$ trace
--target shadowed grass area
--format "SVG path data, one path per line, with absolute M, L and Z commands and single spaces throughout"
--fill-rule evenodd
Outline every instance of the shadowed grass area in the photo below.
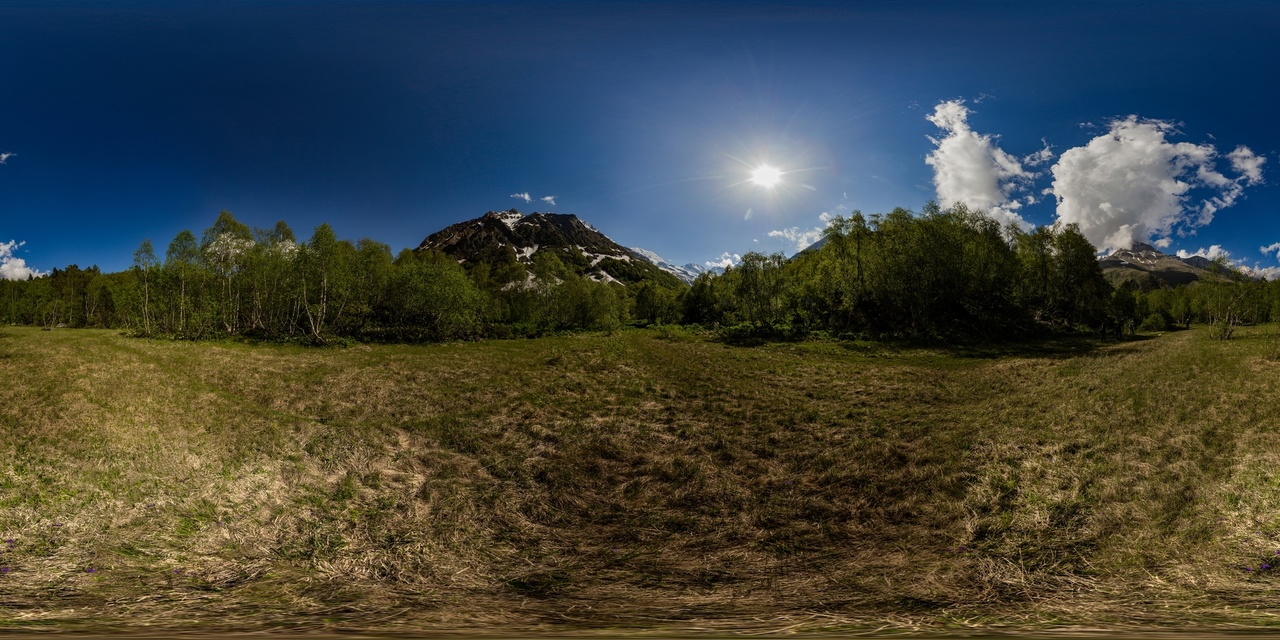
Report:
M 1036 343 L 1021 349 L 931 349 L 820 341 L 736 348 L 670 329 L 466 344 L 327 349 L 135 340 L 109 332 L 4 328 L 0 338 L 0 570 L 0 629 L 146 628 L 368 630 L 717 630 L 976 629 L 1273 627 L 1280 558 L 1280 464 L 1276 330 L 1258 327 L 1225 344 L 1192 330 L 1123 343 Z

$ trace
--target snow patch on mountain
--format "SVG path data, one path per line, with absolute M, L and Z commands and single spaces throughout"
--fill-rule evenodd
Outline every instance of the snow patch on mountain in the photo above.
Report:
M 516 227 L 525 217 L 517 211 L 513 209 L 511 210 L 497 213 L 495 217 L 509 228 L 514 231 Z

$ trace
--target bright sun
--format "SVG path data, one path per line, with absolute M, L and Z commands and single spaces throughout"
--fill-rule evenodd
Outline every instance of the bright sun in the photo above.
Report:
M 772 188 L 778 184 L 781 180 L 782 172 L 777 168 L 767 165 L 761 165 L 752 171 L 751 176 L 751 181 L 756 185 L 768 188 Z

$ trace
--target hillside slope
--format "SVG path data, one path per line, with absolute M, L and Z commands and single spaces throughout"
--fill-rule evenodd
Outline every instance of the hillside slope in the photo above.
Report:
M 1090 628 L 1267 627 L 1280 574 L 1269 567 L 1280 545 L 1280 450 L 1272 445 L 1280 420 L 1271 408 L 1280 396 L 1273 329 L 1250 329 L 1229 343 L 1212 342 L 1195 330 L 1118 344 L 1050 343 L 997 352 L 942 352 L 823 342 L 739 348 L 668 330 L 442 345 L 328 349 L 136 340 L 109 331 L 2 329 L 0 335 L 0 442 L 0 510 L 2 619 L 9 630 L 173 628 L 414 631 L 450 629 L 475 631 L 645 628 L 671 633 L 699 630 L 1028 630 L 1086 625 Z

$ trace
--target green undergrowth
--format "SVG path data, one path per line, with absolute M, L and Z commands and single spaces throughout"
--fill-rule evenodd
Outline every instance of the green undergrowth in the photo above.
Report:
M 1002 345 L 912 347 L 825 339 L 735 347 L 696 330 L 659 329 L 427 346 L 357 345 L 344 349 L 129 339 L 108 331 L 3 328 L 0 339 L 0 629 L 581 630 L 935 630 L 1271 627 L 1280 569 L 1280 448 L 1276 447 L 1280 376 L 1274 328 L 1248 328 L 1224 344 L 1196 329 L 1107 344 L 1076 338 Z

